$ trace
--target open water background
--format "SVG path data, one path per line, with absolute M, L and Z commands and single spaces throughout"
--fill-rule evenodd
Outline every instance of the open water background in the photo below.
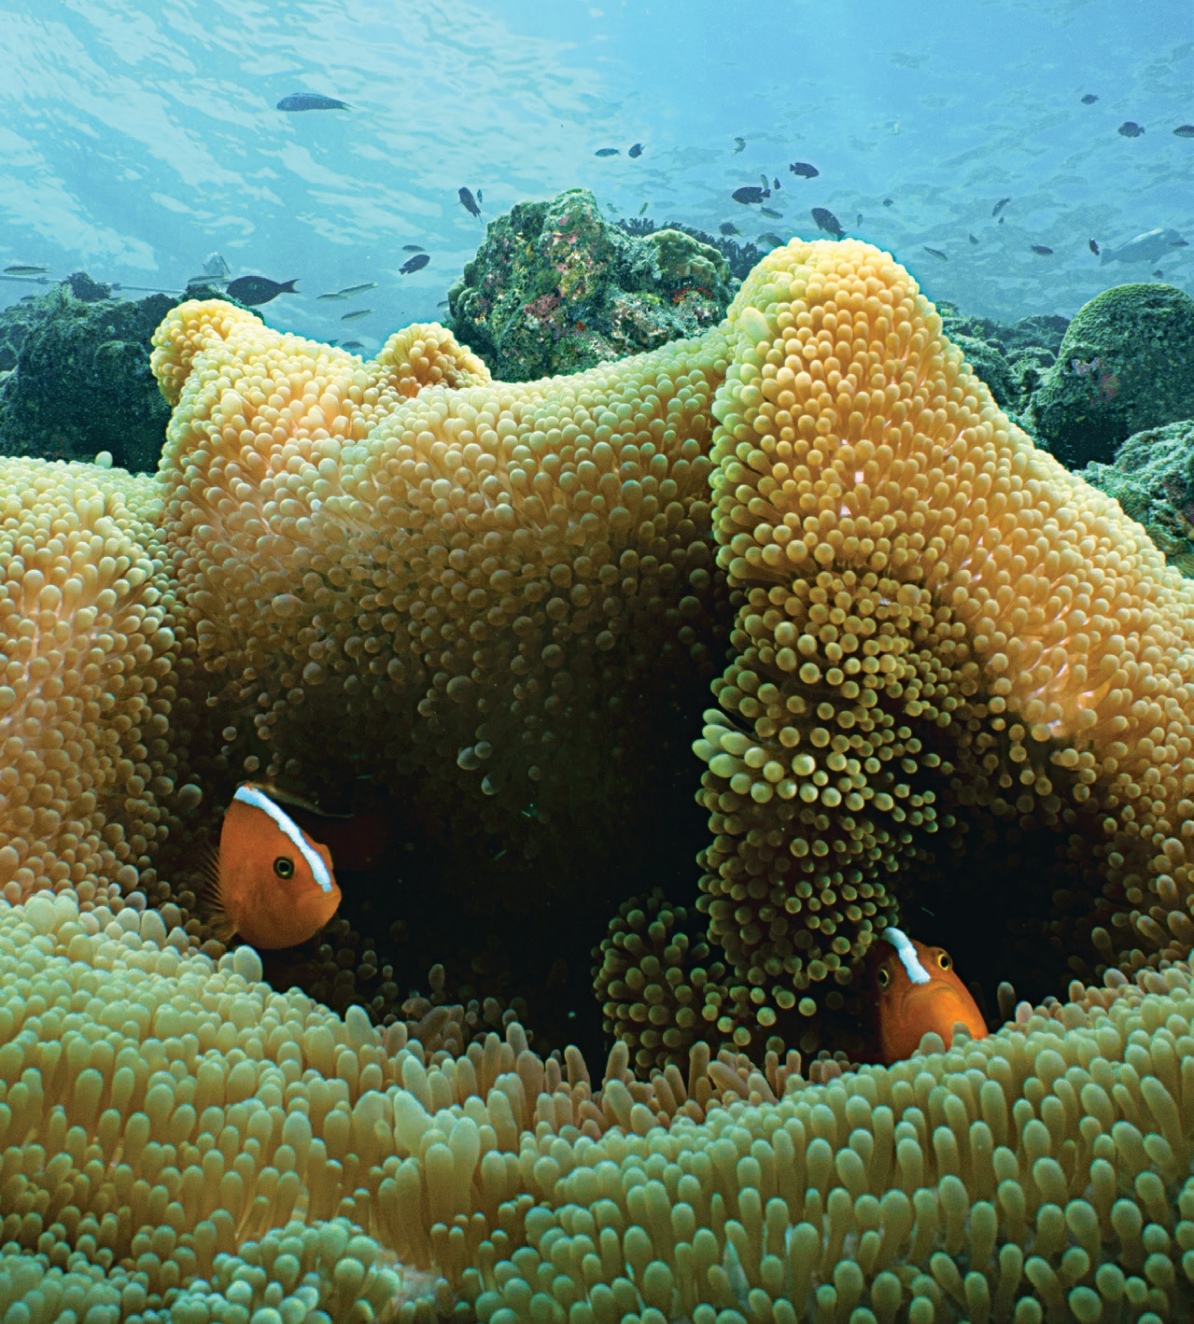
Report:
M 744 234 L 815 235 L 811 206 L 831 208 L 847 231 L 894 251 L 932 296 L 998 319 L 1073 311 L 1102 288 L 1164 271 L 1164 279 L 1194 292 L 1194 249 L 1176 249 L 1159 263 L 1100 265 L 1087 240 L 1113 247 L 1152 227 L 1173 227 L 1194 244 L 1194 142 L 1171 131 L 1194 120 L 1194 7 L 1189 0 L 899 0 L 576 3 L 572 0 L 169 0 L 0 0 L 0 264 L 44 264 L 56 278 L 82 268 L 98 279 L 179 291 L 215 249 L 240 273 L 299 279 L 300 297 L 281 297 L 262 310 L 272 324 L 323 338 L 358 338 L 371 348 L 407 321 L 431 318 L 484 230 L 458 203 L 460 185 L 484 192 L 483 218 L 572 186 L 590 187 L 610 215 L 679 220 L 711 231 L 731 220 Z M 373 279 L 370 317 L 342 324 L 343 303 L 319 303 L 315 295 Z M 283 95 L 315 90 L 350 102 L 351 111 L 286 114 L 273 108 Z M 761 172 L 783 184 L 766 203 L 784 214 L 778 221 L 730 200 L 735 187 L 758 183 Z M 423 271 L 399 275 L 410 242 L 432 254 Z M 0 280 L 0 306 L 38 287 Z M 815 163 L 821 176 L 804 181 L 787 172 L 792 160 Z M 1116 132 L 1129 119 L 1147 130 L 1134 140 Z M 990 213 L 1007 196 L 1002 225 Z

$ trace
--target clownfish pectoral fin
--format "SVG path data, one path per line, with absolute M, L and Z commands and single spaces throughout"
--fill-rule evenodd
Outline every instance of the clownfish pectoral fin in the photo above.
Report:
M 221 886 L 220 871 L 220 854 L 217 846 L 210 844 L 205 848 L 199 863 L 199 875 L 195 889 L 200 915 L 220 942 L 228 943 L 237 930 L 226 912 Z

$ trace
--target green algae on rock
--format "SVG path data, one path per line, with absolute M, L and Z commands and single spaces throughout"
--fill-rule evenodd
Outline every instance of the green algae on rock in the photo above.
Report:
M 585 189 L 572 189 L 546 201 L 522 203 L 489 224 L 484 242 L 448 295 L 456 335 L 486 362 L 496 378 L 508 381 L 526 381 L 549 375 L 570 373 L 698 333 L 720 322 L 735 287 L 723 255 L 679 230 L 663 229 L 642 237 L 631 236 L 602 218 L 596 199 Z
M 1065 318 L 1053 315 L 1035 315 L 1024 318 L 1011 325 L 1001 324 L 986 318 L 962 314 L 950 302 L 938 301 L 937 306 L 946 334 L 963 351 L 969 364 L 989 388 L 995 401 L 1023 426 L 1022 415 L 1048 369 L 1054 364 L 1068 322 Z
M 1112 464 L 1091 463 L 1081 472 L 1084 479 L 1118 500 L 1125 513 L 1142 524 L 1154 543 L 1183 575 L 1194 576 L 1194 420 L 1185 420 L 1134 434 L 1119 449 Z
M 1032 400 L 1030 428 L 1066 467 L 1076 469 L 1092 461 L 1110 463 L 1118 446 L 1132 434 L 1194 416 L 1194 299 L 1174 286 L 1156 283 L 1131 283 L 1107 289 L 1084 305 L 1070 322 L 1055 363 Z
M 149 368 L 150 342 L 155 327 L 178 300 L 160 293 L 135 301 L 92 297 L 106 288 L 77 275 L 38 298 L 9 307 L 0 314 L 0 453 L 29 455 L 48 459 L 91 460 L 100 452 L 109 451 L 116 465 L 134 472 L 151 472 L 156 468 L 170 414 Z M 73 282 L 88 296 L 85 300 L 75 295 Z

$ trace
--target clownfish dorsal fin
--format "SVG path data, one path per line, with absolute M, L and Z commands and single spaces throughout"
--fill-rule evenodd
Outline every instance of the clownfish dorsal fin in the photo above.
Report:
M 322 818 L 349 820 L 354 816 L 350 813 L 332 812 L 297 794 L 279 787 L 271 782 L 248 783 L 267 796 L 277 804 L 296 808 Z
M 199 874 L 195 888 L 199 911 L 217 939 L 225 943 L 231 940 L 236 931 L 226 911 L 221 885 L 220 854 L 218 846 L 210 842 L 202 852 L 198 867 Z
M 889 925 L 880 935 L 894 947 L 911 982 L 915 984 L 929 983 L 930 975 L 924 967 L 916 950 L 908 936 L 901 929 Z
M 323 892 L 330 893 L 334 889 L 331 874 L 323 859 L 307 840 L 293 819 L 263 791 L 252 783 L 243 783 L 235 792 L 234 799 L 265 813 L 296 848 L 308 866 L 315 882 Z

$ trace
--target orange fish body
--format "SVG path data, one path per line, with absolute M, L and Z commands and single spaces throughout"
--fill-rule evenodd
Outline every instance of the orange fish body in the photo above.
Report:
M 209 902 L 215 933 L 226 942 L 234 933 L 260 950 L 294 946 L 307 940 L 332 918 L 342 897 L 332 872 L 332 856 L 325 846 L 313 840 L 262 789 L 248 782 L 238 788 L 224 818 L 218 853 L 209 887 Z
M 961 1023 L 975 1040 L 987 1037 L 988 1029 L 975 1001 L 954 970 L 950 955 L 939 947 L 931 947 L 906 936 L 901 930 L 889 926 L 881 935 L 889 949 L 881 950 L 874 975 L 877 1010 L 878 1047 L 884 1063 L 889 1064 L 908 1058 L 918 1049 L 922 1036 L 930 1031 L 939 1035 L 947 1047 L 951 1044 L 954 1024 Z

